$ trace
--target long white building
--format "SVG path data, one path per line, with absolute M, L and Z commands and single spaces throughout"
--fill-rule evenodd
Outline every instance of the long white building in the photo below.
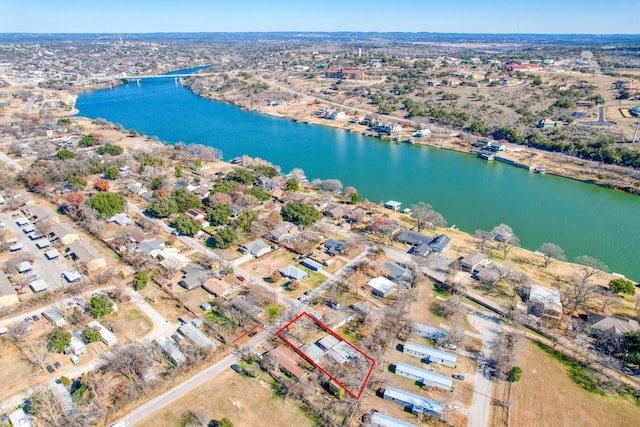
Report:
M 402 376 L 415 380 L 423 385 L 435 387 L 449 391 L 453 391 L 453 381 L 451 377 L 442 375 L 401 362 L 396 365 L 395 373 Z

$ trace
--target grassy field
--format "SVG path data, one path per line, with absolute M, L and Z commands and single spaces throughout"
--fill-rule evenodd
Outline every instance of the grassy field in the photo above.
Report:
M 226 417 L 230 419 L 236 427 L 271 426 L 313 426 L 312 420 L 308 419 L 298 405 L 293 400 L 276 398 L 271 388 L 270 377 L 264 376 L 256 378 L 251 378 L 240 375 L 229 369 L 199 389 L 188 394 L 141 423 L 140 426 L 157 427 L 174 427 L 180 424 L 180 420 L 184 413 L 189 410 L 206 412 L 208 417 L 217 420 Z
M 517 353 L 523 372 L 522 381 L 512 387 L 512 403 L 510 425 L 517 426 L 543 426 L 547 427 L 575 425 L 586 426 L 636 426 L 640 417 L 640 407 L 626 398 L 603 396 L 586 391 L 574 383 L 565 367 L 527 339 L 519 343 Z

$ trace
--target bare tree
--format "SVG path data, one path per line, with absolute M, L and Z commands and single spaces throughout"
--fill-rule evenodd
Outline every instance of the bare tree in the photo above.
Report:
M 25 336 L 30 330 L 30 326 L 25 322 L 19 322 L 9 326 L 7 334 L 8 340 L 17 347 L 21 346 L 25 338 Z
M 40 385 L 32 392 L 29 399 L 30 403 L 30 412 L 34 414 L 39 420 L 47 426 L 56 427 L 61 427 L 66 425 L 65 412 L 63 407 L 57 396 L 50 387 L 44 385 Z
M 479 251 L 485 253 L 488 248 L 489 242 L 493 240 L 492 233 L 484 230 L 476 230 L 474 234 L 475 238 L 476 236 Z
M 562 292 L 563 305 L 566 309 L 568 313 L 574 313 L 579 310 L 588 310 L 591 302 L 595 294 L 592 283 L 588 279 L 590 277 L 576 276 L 570 284 L 565 288 L 563 294 Z
M 518 237 L 514 234 L 512 228 L 505 224 L 501 224 L 493 228 L 491 233 L 495 242 L 497 242 L 497 248 L 502 251 L 504 260 L 506 258 L 510 250 L 514 247 L 520 247 L 520 241 Z
M 24 354 L 28 361 L 38 368 L 45 370 L 44 369 L 46 368 L 48 355 L 49 354 L 48 345 L 47 341 L 44 338 L 32 343 L 22 349 Z
M 198 411 L 192 410 L 188 410 L 181 418 L 181 423 L 186 427 L 206 427 L 209 423 L 210 419 L 207 410 Z
M 609 270 L 608 266 L 601 261 L 597 259 L 587 255 L 583 255 L 575 258 L 574 262 L 579 265 L 579 271 L 580 279 L 585 282 L 590 280 L 592 277 L 596 277 L 602 272 L 608 272 Z
M 541 247 L 537 250 L 543 255 L 543 267 L 548 267 L 552 262 L 554 260 L 566 261 L 566 257 L 562 248 L 556 244 L 550 243 L 543 243 Z

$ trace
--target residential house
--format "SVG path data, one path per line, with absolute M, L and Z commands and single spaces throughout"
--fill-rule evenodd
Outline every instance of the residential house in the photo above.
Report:
M 295 224 L 288 222 L 283 222 L 277 227 L 270 231 L 268 238 L 273 241 L 280 242 L 291 239 L 298 233 L 299 229 Z
M 39 205 L 33 205 L 24 208 L 23 211 L 30 219 L 32 222 L 36 223 L 42 221 L 51 220 L 57 222 L 59 221 L 59 219 L 56 212 L 47 206 Z
M 326 69 L 325 72 L 325 78 L 342 79 L 360 80 L 364 79 L 364 72 L 360 70 L 340 69 Z
M 193 193 L 202 199 L 209 197 L 210 193 L 211 193 L 209 189 L 207 187 L 203 186 L 200 186 L 194 190 Z
M 473 278 L 481 282 L 486 283 L 494 283 L 504 277 L 506 269 L 502 266 L 492 262 L 490 262 L 485 264 L 481 264 L 477 266 L 472 275 Z
M 303 362 L 303 358 L 284 345 L 280 345 L 277 347 L 273 348 L 268 352 L 268 356 L 278 365 L 280 369 L 284 371 L 289 375 L 298 378 L 304 377 L 308 372 L 299 366 L 299 363 Z
M 406 283 L 411 281 L 411 273 L 406 266 L 402 266 L 392 261 L 388 261 L 385 263 L 385 267 L 388 271 L 387 278 L 397 283 Z
M 272 191 L 278 188 L 279 186 L 277 182 L 273 179 L 269 178 L 265 176 L 260 176 L 257 180 L 257 185 L 267 191 Z
M 201 226 L 201 228 L 206 228 L 210 226 L 209 222 L 206 218 L 206 214 L 204 211 L 197 209 L 193 208 L 188 210 L 185 213 L 186 216 L 199 222 Z
M 414 380 L 425 386 L 435 387 L 447 391 L 451 391 L 453 386 L 453 381 L 451 377 L 438 374 L 434 372 L 419 368 L 413 366 L 402 362 L 401 362 L 396 365 L 395 372 L 398 375 L 406 377 Z
M 257 239 L 245 244 L 240 248 L 240 252 L 244 254 L 250 254 L 255 257 L 259 257 L 268 253 L 272 250 L 272 247 L 266 243 L 261 239 Z
M 450 248 L 451 242 L 451 238 L 443 234 L 440 234 L 433 239 L 429 244 L 429 247 L 433 252 L 442 253 L 446 251 Z
M 472 273 L 476 272 L 478 267 L 482 265 L 487 265 L 492 262 L 486 255 L 480 252 L 474 252 L 474 253 L 467 255 L 461 259 L 461 266 L 464 271 Z
M 144 231 L 140 230 L 142 229 L 136 228 L 129 235 L 129 240 L 133 243 L 139 244 L 145 241 L 149 241 L 154 239 L 156 234 L 142 232 Z
M 323 323 L 327 326 L 333 331 L 335 331 L 356 319 L 356 311 L 350 308 L 344 308 L 346 309 L 328 311 L 323 318 Z
M 433 239 L 433 237 L 409 230 L 405 230 L 398 234 L 395 240 L 413 247 L 416 247 L 422 244 L 428 245 Z
M 337 241 L 333 239 L 329 239 L 322 243 L 321 248 L 322 246 L 327 254 L 332 256 L 339 255 L 341 254 L 342 248 L 345 242 L 346 241 L 342 240 Z
M 0 308 L 7 307 L 20 303 L 19 298 L 17 293 L 9 281 L 6 275 L 0 270 Z
M 380 412 L 374 411 L 371 416 L 370 421 L 370 427 L 416 427 L 416 425 L 400 420 L 384 414 Z
M 231 305 L 238 310 L 244 313 L 250 317 L 254 319 L 261 317 L 265 313 L 264 308 L 250 301 L 244 296 L 239 295 L 235 297 L 231 300 Z
M 120 226 L 124 226 L 132 224 L 133 222 L 127 215 L 126 213 L 118 213 L 107 219 L 108 224 L 109 223 L 114 222 L 118 225 Z
M 560 292 L 557 290 L 535 284 L 529 286 L 528 295 L 528 313 L 540 317 L 547 317 L 555 319 L 560 319 L 562 315 L 562 301 Z
M 50 229 L 49 237 L 54 240 L 59 240 L 64 245 L 69 245 L 75 241 L 79 240 L 79 236 L 76 230 L 72 226 L 65 222 L 61 222 L 52 225 Z
M 383 396 L 385 400 L 389 400 L 403 405 L 410 410 L 412 413 L 420 418 L 425 414 L 434 416 L 441 417 L 444 411 L 444 405 L 437 401 L 433 400 L 399 389 L 390 386 L 386 386 Z
M 92 321 L 86 326 L 97 328 L 100 332 L 101 336 L 101 340 L 105 345 L 109 346 L 113 346 L 117 345 L 117 339 L 115 335 L 108 329 L 98 321 Z
M 280 99 L 268 99 L 266 105 L 270 107 L 284 106 L 288 105 L 288 102 Z
M 457 355 L 452 353 L 446 352 L 429 347 L 407 341 L 403 346 L 403 353 L 421 358 L 421 361 L 425 363 L 438 363 L 455 369 L 457 365 Z
M 172 341 L 168 339 L 164 336 L 160 336 L 152 340 L 157 347 L 173 364 L 178 365 L 186 362 L 186 358 L 182 352 L 176 344 Z
M 427 257 L 421 268 L 424 273 L 437 283 L 445 283 L 450 278 L 451 272 L 451 266 L 454 262 L 454 260 L 439 254 L 434 253 Z
M 199 264 L 188 264 L 182 268 L 183 278 L 179 281 L 179 285 L 188 290 L 192 290 L 200 286 L 208 280 L 211 276 L 211 271 L 207 268 Z
M 178 328 L 178 332 L 182 335 L 189 341 L 195 345 L 208 349 L 216 349 L 217 345 L 208 337 L 204 333 L 199 330 L 191 323 L 185 323 Z
M 370 280 L 367 284 L 373 294 L 377 296 L 382 298 L 386 298 L 396 290 L 397 284 L 393 282 L 385 277 L 377 277 Z
M 66 321 L 59 311 L 53 307 L 50 307 L 45 309 L 42 313 L 43 317 L 49 321 L 52 325 L 60 327 L 65 325 Z
M 172 272 L 182 268 L 191 262 L 189 258 L 179 253 L 181 251 L 176 248 L 166 248 L 161 251 L 157 254 L 157 258 L 162 260 L 158 263 L 164 270 L 168 272 Z
M 379 133 L 388 135 L 397 134 L 401 132 L 402 128 L 399 124 L 390 122 L 380 122 L 374 127 L 374 131 L 379 132 Z
M 150 240 L 146 240 L 139 244 L 138 251 L 152 258 L 154 258 L 165 248 L 165 244 L 164 240 L 160 238 Z
M 590 327 L 592 335 L 603 335 L 620 336 L 629 333 L 637 332 L 640 328 L 640 324 L 638 320 L 614 316 L 616 317 L 603 316 L 593 313 L 588 314 L 588 320 L 591 325 Z
M 331 205 L 323 210 L 323 214 L 327 217 L 332 218 L 343 218 L 347 216 L 351 211 L 351 209 L 343 205 Z
M 88 271 L 94 271 L 106 267 L 106 260 L 93 246 L 86 241 L 82 240 L 77 240 L 69 245 L 66 251 L 72 258 L 84 264 Z
M 227 299 L 232 293 L 232 288 L 230 284 L 224 281 L 217 278 L 211 278 L 201 285 L 203 289 L 208 292 L 212 295 L 217 298 L 222 298 Z
M 287 265 L 287 266 L 278 270 L 283 277 L 292 279 L 298 281 L 302 280 L 310 276 L 308 273 L 292 265 Z
M 337 109 L 335 109 L 327 108 L 324 113 L 324 117 L 325 119 L 334 120 L 343 120 L 347 118 L 346 114 L 343 110 Z
M 449 334 L 445 331 L 437 328 L 422 324 L 416 323 L 415 328 L 418 334 L 419 335 L 437 342 L 438 341 L 446 340 Z

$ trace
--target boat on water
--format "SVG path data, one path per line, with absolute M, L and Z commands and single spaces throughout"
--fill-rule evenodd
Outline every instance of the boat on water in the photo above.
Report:
M 534 171 L 534 173 L 540 174 L 544 174 L 546 173 L 546 169 L 544 168 L 536 168 Z

